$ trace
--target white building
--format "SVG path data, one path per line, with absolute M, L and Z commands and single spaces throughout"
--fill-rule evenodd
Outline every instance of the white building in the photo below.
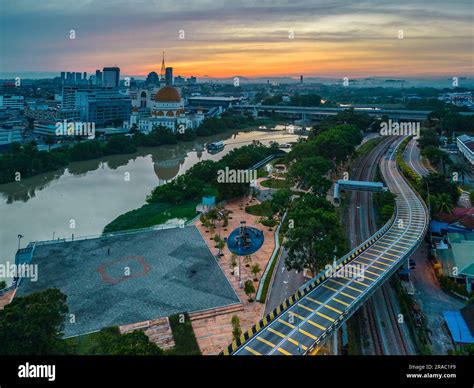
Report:
M 463 156 L 467 159 L 471 166 L 471 168 L 474 168 L 474 137 L 465 134 L 458 137 L 457 138 L 457 144 L 459 152 L 463 154 Z
M 195 114 L 186 114 L 184 107 L 184 103 L 178 92 L 174 87 L 166 86 L 158 91 L 155 95 L 151 104 L 150 116 L 145 118 L 141 117 L 138 107 L 135 106 L 129 125 L 137 124 L 139 130 L 145 133 L 150 133 L 155 126 L 162 126 L 168 128 L 174 132 L 180 130 L 195 129 L 204 121 L 204 116 L 201 109 Z M 143 109 L 147 104 L 144 103 L 140 105 Z M 144 100 L 146 98 L 143 94 Z
M 472 92 L 464 92 L 460 93 L 456 92 L 454 93 L 447 93 L 442 95 L 438 97 L 439 100 L 458 106 L 474 107 L 473 106 Z

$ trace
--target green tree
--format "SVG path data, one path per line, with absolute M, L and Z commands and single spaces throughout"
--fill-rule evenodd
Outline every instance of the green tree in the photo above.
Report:
M 35 293 L 22 297 L 17 297 L 0 312 L 0 353 L 4 355 L 55 355 L 68 353 L 68 349 L 66 344 L 62 339 L 65 317 L 68 312 L 68 308 L 66 304 L 66 296 L 57 289 L 47 289 L 47 290 Z
M 237 315 L 233 315 L 231 319 L 232 331 L 232 333 L 233 339 L 237 341 L 240 337 L 242 333 L 242 331 L 240 325 L 240 320 L 238 316 Z
M 270 202 L 271 207 L 273 212 L 276 213 L 283 213 L 285 210 L 289 205 L 291 201 L 291 197 L 292 193 L 291 190 L 287 189 L 283 189 L 277 191 L 272 194 L 272 198 Z
M 435 130 L 431 129 L 422 129 L 420 133 L 420 137 L 418 140 L 418 145 L 420 149 L 423 149 L 429 146 L 435 147 L 435 148 L 439 147 L 440 143 L 439 136 Z
M 52 146 L 55 142 L 53 137 L 49 136 L 47 136 L 45 140 L 45 144 L 49 145 L 48 146 L 48 150 L 51 150 L 51 144 Z
M 97 346 L 92 350 L 92 354 L 99 355 L 161 355 L 163 352 L 156 344 L 152 343 L 146 335 L 141 331 L 135 331 L 125 334 L 121 334 L 118 327 L 110 327 L 101 330 L 97 336 Z
M 253 283 L 251 279 L 248 279 L 244 284 L 244 291 L 249 298 L 249 302 L 253 302 L 252 294 L 253 296 L 255 292 L 256 291 Z
M 457 203 L 460 195 L 457 184 L 447 179 L 445 175 L 436 173 L 431 173 L 423 178 L 423 184 L 420 185 L 420 190 L 425 198 L 426 196 L 426 186 L 428 186 L 430 195 L 437 195 L 443 193 L 449 194 L 451 198 L 451 202 L 453 205 Z
M 287 240 L 284 245 L 288 253 L 285 263 L 288 269 L 295 269 L 301 272 L 304 268 L 308 268 L 314 275 L 333 259 L 334 252 L 334 248 L 337 247 L 338 253 L 344 251 L 345 247 L 344 233 L 335 214 L 321 209 L 315 209 L 307 208 L 306 211 L 301 211 L 305 208 L 301 208 L 288 214 L 288 219 L 294 219 L 294 226 L 288 230 L 286 236 Z
M 254 280 L 256 280 L 258 276 L 258 275 L 261 271 L 261 269 L 258 263 L 255 263 L 251 268 L 251 272 L 254 276 Z
M 455 176 L 452 174 L 456 174 L 461 177 L 462 184 L 464 184 L 465 179 L 465 175 L 470 172 L 470 168 L 467 163 L 463 162 L 457 162 L 459 163 L 454 163 L 450 165 L 449 170 L 452 175 L 453 178 Z
M 326 159 L 320 156 L 312 156 L 314 157 L 302 159 L 292 164 L 289 170 L 289 178 L 296 182 L 300 182 L 303 186 L 310 188 L 315 194 L 324 196 L 330 187 L 331 183 L 323 177 L 328 173 L 332 166 L 332 164 Z
M 454 207 L 454 205 L 450 196 L 446 193 L 440 193 L 442 194 L 434 195 L 430 196 L 430 202 L 434 213 L 451 213 Z
M 447 153 L 434 146 L 428 146 L 424 148 L 423 148 L 421 152 L 422 156 L 427 158 L 430 162 L 436 165 L 442 165 L 443 171 L 444 173 L 445 169 L 445 165 L 448 165 L 452 163 Z

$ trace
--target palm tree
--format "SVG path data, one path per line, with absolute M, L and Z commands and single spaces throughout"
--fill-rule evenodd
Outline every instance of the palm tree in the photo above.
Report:
M 459 162 L 451 165 L 449 171 L 450 169 L 451 174 L 456 173 L 460 175 L 461 176 L 462 184 L 464 184 L 465 174 L 469 172 L 470 170 L 469 166 L 464 162 Z
M 51 149 L 51 144 L 52 146 L 55 142 L 54 140 L 51 136 L 47 136 L 45 139 L 45 144 L 48 145 L 48 151 L 52 150 Z
M 254 281 L 255 281 L 259 280 L 257 278 L 258 275 L 261 271 L 261 269 L 258 263 L 255 263 L 251 268 L 251 272 L 254 276 Z
M 440 213 L 451 213 L 454 207 L 452 200 L 449 194 L 445 193 L 441 193 L 441 194 L 432 196 L 431 202 L 433 209 L 435 212 Z

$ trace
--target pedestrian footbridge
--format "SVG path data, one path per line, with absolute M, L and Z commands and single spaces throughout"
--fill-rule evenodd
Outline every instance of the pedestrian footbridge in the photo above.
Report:
M 340 200 L 340 191 L 343 190 L 359 191 L 378 192 L 386 191 L 389 189 L 384 186 L 382 182 L 377 182 L 357 181 L 353 180 L 339 179 L 335 184 L 334 189 L 334 193 L 333 197 L 336 204 L 339 204 Z
M 389 190 L 396 195 L 396 211 L 388 223 L 362 244 L 337 261 L 335 268 L 330 274 L 322 273 L 284 302 L 220 353 L 226 355 L 298 355 L 309 354 L 323 344 L 326 338 L 336 330 L 402 265 L 421 242 L 426 232 L 428 223 L 428 213 L 424 203 L 403 178 L 395 163 L 395 153 L 391 153 L 388 158 L 381 159 L 381 170 Z M 350 268 L 363 269 L 362 276 L 351 276 Z

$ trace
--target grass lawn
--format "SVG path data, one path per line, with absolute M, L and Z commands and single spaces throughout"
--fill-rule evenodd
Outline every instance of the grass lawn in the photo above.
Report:
M 252 215 L 263 217 L 272 217 L 274 213 L 273 212 L 271 208 L 270 201 L 265 201 L 260 204 L 245 207 L 245 211 L 248 213 Z
M 170 325 L 172 330 L 173 336 L 175 343 L 175 347 L 165 352 L 166 354 L 171 355 L 199 355 L 201 354 L 192 326 L 191 321 L 187 313 L 184 313 L 185 318 L 183 323 L 180 322 L 180 314 L 173 315 L 169 317 Z
M 187 220 L 192 219 L 196 214 L 195 208 L 199 202 L 191 201 L 178 205 L 173 205 L 165 203 L 158 203 L 146 204 L 139 208 L 128 212 L 121 215 L 104 227 L 104 233 L 134 229 L 144 228 L 164 223 L 169 220 L 175 218 L 183 218 Z
M 64 341 L 74 349 L 74 354 L 83 355 L 96 355 L 99 348 L 99 346 L 97 342 L 97 338 L 100 332 L 95 333 L 87 334 L 79 336 L 66 339 Z
M 278 189 L 290 188 L 292 185 L 288 180 L 284 179 L 270 179 L 260 182 L 261 186 L 269 188 Z
M 188 315 L 184 314 L 185 318 L 184 323 L 180 323 L 180 313 L 169 317 L 170 324 L 175 342 L 175 347 L 164 351 L 164 355 L 200 355 L 201 353 L 195 337 L 191 322 Z M 99 354 L 100 346 L 98 342 L 99 332 L 98 332 L 70 338 L 64 340 L 73 350 L 75 355 L 95 355 Z

